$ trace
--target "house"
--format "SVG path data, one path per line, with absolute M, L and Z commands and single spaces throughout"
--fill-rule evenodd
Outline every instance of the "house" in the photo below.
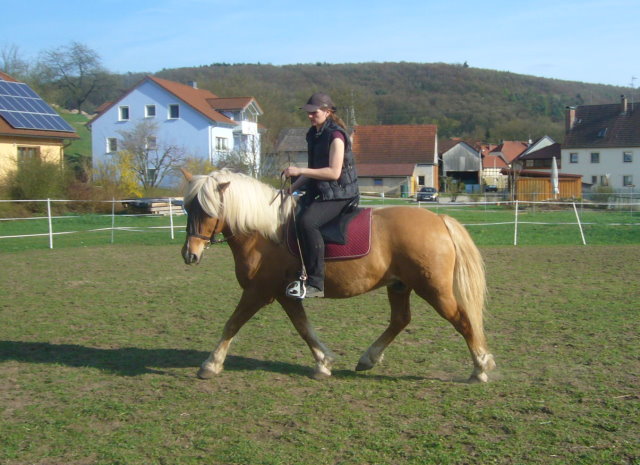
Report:
M 634 105 L 623 94 L 620 103 L 596 105 L 584 105 L 566 108 L 565 138 L 561 150 L 561 158 L 562 172 L 583 175 L 584 182 L 592 186 L 608 186 L 617 191 L 633 190 L 636 184 L 640 182 L 640 113 L 638 104 Z
M 64 148 L 71 140 L 80 139 L 75 130 L 54 110 L 46 103 L 26 84 L 18 81 L 7 74 L 0 72 L 0 179 L 20 167 L 21 163 L 37 158 L 47 162 L 62 164 L 64 155 Z
M 270 172 L 275 174 L 281 172 L 285 167 L 289 166 L 306 167 L 308 158 L 307 149 L 306 135 L 309 129 L 307 126 L 303 128 L 288 128 L 282 129 L 279 135 L 274 148 L 274 153 L 269 154 L 269 158 Z
M 359 183 L 361 192 L 366 193 L 385 194 L 406 196 L 413 195 L 423 186 L 439 188 L 438 164 L 437 125 L 372 125 L 370 126 L 356 126 L 352 136 L 352 147 L 356 159 Z
M 445 149 L 441 154 L 442 164 L 442 173 L 445 178 L 450 178 L 455 182 L 471 185 L 479 185 L 482 169 L 482 154 L 480 148 L 471 143 L 457 139 L 453 139 L 450 143 L 443 144 Z
M 111 160 L 120 148 L 123 133 L 130 133 L 142 122 L 152 123 L 157 132 L 148 142 L 153 145 L 152 150 L 160 151 L 169 146 L 176 147 L 185 158 L 194 158 L 215 163 L 229 154 L 237 154 L 257 172 L 260 165 L 261 137 L 258 120 L 263 111 L 253 97 L 220 98 L 208 90 L 198 88 L 195 82 L 184 84 L 147 75 L 117 100 L 103 105 L 89 124 L 92 134 L 93 168 Z M 153 176 L 157 166 L 149 166 L 149 176 Z
M 515 161 L 519 163 L 521 168 L 526 169 L 545 169 L 550 170 L 552 165 L 552 161 L 555 156 L 556 160 L 556 165 L 559 170 L 561 167 L 561 145 L 550 137 L 546 135 L 531 144 L 526 150 L 516 157 Z

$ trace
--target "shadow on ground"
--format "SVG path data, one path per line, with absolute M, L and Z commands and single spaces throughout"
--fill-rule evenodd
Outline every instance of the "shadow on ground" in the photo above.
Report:
M 163 369 L 176 368 L 194 368 L 194 372 L 208 356 L 209 352 L 168 348 L 157 348 L 153 349 L 129 347 L 117 348 L 97 348 L 71 344 L 55 344 L 44 342 L 0 341 L 0 363 L 8 361 L 43 364 L 57 364 L 72 367 L 90 367 L 127 376 L 136 376 L 151 373 L 164 374 Z M 225 371 L 245 371 L 260 370 L 289 375 L 293 374 L 307 377 L 312 375 L 312 367 L 284 362 L 260 360 L 246 357 L 230 355 L 225 362 Z M 422 380 L 427 378 L 416 376 L 388 376 L 369 373 L 366 377 L 370 379 L 395 379 Z M 334 377 L 345 379 L 366 376 L 350 370 L 334 370 Z

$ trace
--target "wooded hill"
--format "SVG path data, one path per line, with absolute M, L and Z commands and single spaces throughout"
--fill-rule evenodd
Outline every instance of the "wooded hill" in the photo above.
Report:
M 463 137 L 490 142 L 535 139 L 546 134 L 561 142 L 564 130 L 564 108 L 569 105 L 613 103 L 619 101 L 621 94 L 630 94 L 631 88 L 549 79 L 457 65 L 438 63 L 427 64 L 402 62 L 388 63 L 329 64 L 324 63 L 278 66 L 258 64 L 215 64 L 207 66 L 161 70 L 156 76 L 180 82 L 196 81 L 199 87 L 207 89 L 222 97 L 241 96 L 254 96 L 265 112 L 260 121 L 268 130 L 265 149 L 271 149 L 281 128 L 307 126 L 306 115 L 298 109 L 314 91 L 328 92 L 339 107 L 339 113 L 347 123 L 368 124 L 438 124 L 439 137 Z M 636 101 L 640 100 L 637 96 L 629 96 Z

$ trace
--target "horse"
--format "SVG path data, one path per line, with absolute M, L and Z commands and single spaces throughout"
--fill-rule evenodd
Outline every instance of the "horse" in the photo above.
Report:
M 326 262 L 325 298 L 338 299 L 354 297 L 385 285 L 391 309 L 389 325 L 360 357 L 355 371 L 371 370 L 383 358 L 384 350 L 411 321 L 410 296 L 412 291 L 426 301 L 464 337 L 473 362 L 473 370 L 468 382 L 488 382 L 487 372 L 495 368 L 494 356 L 488 351 L 483 325 L 486 289 L 485 271 L 482 257 L 466 229 L 454 218 L 409 205 L 377 208 L 372 211 L 370 252 L 359 258 Z M 197 372 L 198 378 L 207 379 L 221 373 L 228 350 L 234 336 L 261 308 L 277 300 L 299 334 L 309 347 L 315 362 L 314 379 L 329 378 L 335 354 L 320 341 L 306 315 L 302 300 L 289 298 L 285 293 L 287 284 L 299 278 L 302 259 L 289 251 L 286 244 L 286 226 L 295 210 L 296 199 L 260 181 L 246 175 L 223 169 L 204 175 L 193 175 L 183 169 L 187 183 L 183 202 L 187 213 L 187 236 L 182 249 L 182 256 L 186 264 L 198 264 L 206 247 L 222 234 L 234 257 L 236 278 L 242 289 L 242 294 L 235 309 L 224 326 L 219 342 Z

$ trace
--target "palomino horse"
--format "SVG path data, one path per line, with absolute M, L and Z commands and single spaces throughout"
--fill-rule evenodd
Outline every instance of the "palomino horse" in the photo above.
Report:
M 326 265 L 325 294 L 326 298 L 346 298 L 359 295 L 386 285 L 391 311 L 390 323 L 381 335 L 364 353 L 359 360 L 355 370 L 369 370 L 382 359 L 384 350 L 410 322 L 410 295 L 412 291 L 424 299 L 463 336 L 470 351 L 474 367 L 470 381 L 488 381 L 487 372 L 495 367 L 493 356 L 488 352 L 483 329 L 483 313 L 486 285 L 482 257 L 466 230 L 453 218 L 410 206 L 377 208 L 373 211 L 371 249 L 369 255 L 349 260 L 329 261 Z M 234 257 L 236 277 L 243 290 L 239 303 L 225 325 L 218 345 L 201 366 L 197 377 L 209 378 L 221 372 L 232 339 L 240 329 L 258 310 L 275 300 L 279 302 L 300 335 L 309 346 L 316 363 L 314 378 L 330 377 L 334 354 L 319 340 L 307 318 L 302 301 L 285 296 L 286 285 L 299 277 L 301 260 L 288 251 L 285 238 L 286 223 L 294 210 L 295 200 L 289 196 L 279 196 L 276 189 L 247 176 L 220 169 L 205 176 L 194 176 L 184 171 L 188 184 L 184 199 L 188 214 L 188 236 L 181 252 L 186 264 L 199 264 L 205 246 L 218 234 L 223 233 Z

